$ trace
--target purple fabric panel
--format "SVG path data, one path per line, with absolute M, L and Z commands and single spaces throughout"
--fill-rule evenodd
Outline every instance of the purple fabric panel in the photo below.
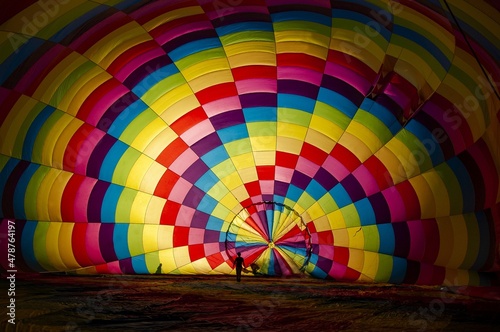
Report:
M 109 135 L 105 135 L 97 144 L 90 157 L 89 156 L 89 161 L 87 165 L 86 175 L 93 178 L 99 178 L 100 171 L 104 160 L 112 146 L 116 143 L 117 139 Z
M 298 171 L 294 171 L 292 178 L 291 183 L 292 184 L 304 190 L 306 189 L 311 180 L 312 179 L 308 176 Z
M 93 188 L 89 198 L 87 209 L 87 217 L 89 222 L 101 222 L 101 214 L 102 208 L 115 208 L 113 207 L 102 207 L 102 203 L 107 190 L 111 183 L 101 181 L 97 181 Z
M 212 124 L 217 131 L 227 127 L 230 127 L 236 125 L 245 123 L 245 119 L 242 110 L 233 110 L 216 115 L 210 118 Z
M 355 202 L 365 197 L 366 197 L 366 195 L 361 185 L 355 177 L 351 174 L 350 174 L 340 182 L 349 195 L 352 201 Z
M 278 196 L 286 197 L 286 193 L 287 193 L 289 186 L 289 184 L 284 182 L 279 181 L 275 181 L 274 190 L 274 194 Z M 269 200 L 273 200 L 272 198 Z
M 204 243 L 218 243 L 220 239 L 220 232 L 212 230 L 205 230 L 204 239 Z
M 135 274 L 136 272 L 134 270 L 131 258 L 127 258 L 119 261 L 120 268 L 124 274 Z
M 132 72 L 123 83 L 125 86 L 131 90 L 137 86 L 143 79 L 150 75 L 155 71 L 160 68 L 162 68 L 173 62 L 167 55 L 155 58 L 143 64 Z
M 395 244 L 394 256 L 403 257 L 408 257 L 410 250 L 410 245 L 411 241 L 410 236 L 410 232 L 407 223 L 402 222 L 398 222 L 392 224 L 394 232 Z
M 342 80 L 336 77 L 333 77 L 328 75 L 324 75 L 322 81 L 321 86 L 336 92 L 341 95 L 346 97 L 356 105 L 359 106 L 364 101 L 365 96 L 361 93 L 354 87 Z
M 117 256 L 114 250 L 114 246 L 109 244 L 113 243 L 114 224 L 110 223 L 104 223 L 100 225 L 99 234 L 99 245 L 102 256 L 106 262 L 111 262 L 117 260 Z
M 191 148 L 198 156 L 202 156 L 223 144 L 218 135 L 215 131 L 197 142 L 191 146 Z
M 326 189 L 324 190 L 330 191 L 334 186 L 338 184 L 338 180 L 330 173 L 325 169 L 324 168 L 320 168 L 314 176 L 314 179 Z
M 316 99 L 318 95 L 319 87 L 313 84 L 306 82 L 294 80 L 278 80 L 278 93 L 286 93 L 294 95 L 299 95 L 307 97 L 311 99 Z
M 243 108 L 258 107 L 277 107 L 277 95 L 273 93 L 252 93 L 248 94 L 240 95 L 241 104 Z
M 391 216 L 390 212 L 389 207 L 382 193 L 379 192 L 369 197 L 368 198 L 370 202 L 375 213 L 376 221 L 378 224 L 383 223 L 390 223 L 391 221 Z
M 215 38 L 220 39 L 215 30 L 210 30 L 204 29 L 206 30 L 199 30 L 184 34 L 164 44 L 162 47 L 165 52 L 168 53 L 176 49 L 181 46 L 185 45 L 198 40 L 206 39 L 211 38 Z
M 200 202 L 203 198 L 205 194 L 203 191 L 195 186 L 192 186 L 188 193 L 187 193 L 185 198 L 182 204 L 195 209 L 197 208 Z

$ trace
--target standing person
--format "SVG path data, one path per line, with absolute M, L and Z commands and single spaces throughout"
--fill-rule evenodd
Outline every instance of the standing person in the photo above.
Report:
M 241 256 L 241 253 L 239 252 L 237 253 L 238 257 L 235 259 L 234 264 L 234 265 L 236 269 L 237 282 L 240 282 L 241 280 L 241 272 L 244 265 L 244 260 Z

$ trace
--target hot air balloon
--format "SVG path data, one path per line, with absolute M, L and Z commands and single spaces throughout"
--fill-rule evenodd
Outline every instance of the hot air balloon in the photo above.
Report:
M 425 284 L 484 285 L 493 282 L 499 271 L 500 246 L 499 51 L 500 10 L 494 1 L 292 0 L 63 1 L 42 0 L 3 3 L 0 31 L 0 179 L 2 252 L 15 247 L 15 262 L 2 257 L 2 269 L 44 272 L 69 271 L 84 274 L 229 274 L 238 251 L 248 264 L 257 264 L 261 274 L 273 276 L 304 274 L 318 278 L 350 281 Z

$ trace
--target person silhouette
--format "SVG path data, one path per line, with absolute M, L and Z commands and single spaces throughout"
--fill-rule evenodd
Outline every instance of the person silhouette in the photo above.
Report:
M 239 251 L 237 254 L 238 257 L 235 259 L 234 263 L 236 270 L 237 283 L 241 281 L 241 274 L 244 264 L 244 260 L 241 256 L 241 254 Z
M 160 263 L 159 266 L 158 266 L 156 271 L 155 274 L 161 274 L 162 272 L 162 263 Z

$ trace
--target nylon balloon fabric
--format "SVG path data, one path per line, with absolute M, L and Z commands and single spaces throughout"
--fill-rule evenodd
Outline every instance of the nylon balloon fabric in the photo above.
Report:
M 15 244 L 15 266 L 18 271 L 54 272 L 61 271 L 85 274 L 230 274 L 238 251 L 256 274 L 283 276 L 303 274 L 318 278 L 349 281 L 423 284 L 488 285 L 498 276 L 500 249 L 500 148 L 499 50 L 500 10 L 495 1 L 289 0 L 142 1 L 138 0 L 88 1 L 39 0 L 2 3 L 0 34 L 0 142 L 1 250 L 6 253 Z M 4 271 L 12 268 L 6 256 L 0 261 Z

